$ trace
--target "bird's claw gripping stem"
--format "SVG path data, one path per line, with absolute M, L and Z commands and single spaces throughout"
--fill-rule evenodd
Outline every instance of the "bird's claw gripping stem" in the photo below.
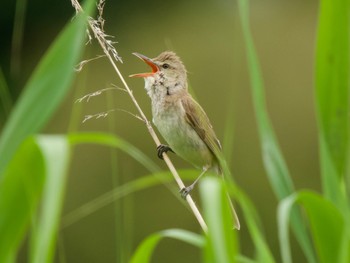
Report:
M 169 151 L 173 152 L 174 154 L 174 152 L 168 145 L 160 144 L 157 148 L 157 156 L 161 159 L 163 160 L 163 153 L 167 153 Z
M 194 186 L 193 184 L 187 187 L 182 188 L 179 192 L 180 192 L 182 198 L 186 200 L 187 195 L 193 190 Z

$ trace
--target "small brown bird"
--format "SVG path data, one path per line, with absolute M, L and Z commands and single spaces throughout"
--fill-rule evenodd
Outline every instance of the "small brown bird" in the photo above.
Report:
M 195 185 L 203 174 L 209 170 L 221 175 L 219 159 L 222 158 L 221 145 L 205 112 L 202 108 L 192 97 L 188 91 L 187 76 L 186 69 L 179 57 L 173 52 L 169 51 L 165 51 L 155 58 L 151 59 L 138 53 L 132 53 L 141 59 L 151 67 L 152 72 L 148 73 L 142 73 L 130 75 L 130 77 L 141 77 L 145 79 L 145 88 L 152 102 L 152 108 L 153 122 L 161 134 L 168 144 L 158 146 L 158 157 L 162 158 L 162 154 L 169 151 L 174 152 L 182 158 L 203 171 L 193 184 L 181 190 L 181 194 L 185 198 Z M 240 224 L 232 203 L 231 204 L 236 228 L 240 229 Z

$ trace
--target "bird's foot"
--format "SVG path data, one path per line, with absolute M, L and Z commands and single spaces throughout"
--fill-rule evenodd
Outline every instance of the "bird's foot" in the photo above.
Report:
M 193 184 L 187 187 L 182 188 L 180 191 L 181 197 L 186 200 L 187 195 L 193 190 L 194 186 Z
M 157 148 L 157 156 L 161 159 L 163 160 L 163 153 L 167 153 L 169 151 L 173 152 L 174 154 L 174 152 L 168 145 L 160 144 Z

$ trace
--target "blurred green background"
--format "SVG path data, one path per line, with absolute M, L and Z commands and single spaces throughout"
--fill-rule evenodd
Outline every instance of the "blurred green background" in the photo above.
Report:
M 232 145 L 223 145 L 233 149 L 232 159 L 228 160 L 237 183 L 252 199 L 259 213 L 268 242 L 275 256 L 279 260 L 276 221 L 276 199 L 267 180 L 262 164 L 259 143 L 251 97 L 243 39 L 236 2 L 225 0 L 131 1 L 107 1 L 104 12 L 106 34 L 112 35 L 117 43 L 115 47 L 125 62 L 119 66 L 124 76 L 148 70 L 146 66 L 130 53 L 138 52 L 153 58 L 165 50 L 173 50 L 181 57 L 187 68 L 189 81 L 197 99 L 206 111 L 213 124 L 219 138 L 222 142 L 228 118 L 233 118 L 235 128 Z M 318 191 L 320 187 L 316 125 L 313 96 L 313 76 L 314 54 L 318 1 L 265 0 L 251 2 L 251 26 L 265 82 L 268 111 L 297 189 L 310 188 Z M 128 196 L 119 202 L 105 207 L 74 224 L 62 228 L 59 235 L 58 254 L 68 262 L 117 262 L 129 256 L 140 242 L 149 234 L 167 228 L 181 228 L 199 232 L 199 226 L 191 213 L 163 184 Z M 105 58 L 89 63 L 78 76 L 64 103 L 46 128 L 44 133 L 64 133 L 69 130 L 114 132 L 139 148 L 165 169 L 165 165 L 156 157 L 155 146 L 144 125 L 138 120 L 123 112 L 117 111 L 110 113 L 106 118 L 92 119 L 82 124 L 85 115 L 97 113 L 117 108 L 137 113 L 128 96 L 121 91 L 110 90 L 84 104 L 73 103 L 79 98 L 89 93 L 108 87 L 111 83 L 121 86 L 120 81 Z M 1 67 L 10 86 L 12 98 L 16 100 L 33 69 L 49 45 L 65 24 L 70 21 L 74 11 L 69 1 L 37 1 L 28 1 L 26 6 L 23 40 L 13 46 L 12 36 L 16 1 L 2 3 L 0 14 L 0 54 Z M 102 146 L 79 146 L 74 153 L 67 189 L 63 216 L 95 198 L 111 190 L 115 186 L 148 174 L 147 170 L 127 155 Z M 200 251 L 186 244 L 171 240 L 164 240 L 160 245 L 154 257 L 154 262 L 200 262 Z M 126 79 L 147 116 L 151 119 L 150 102 L 143 88 L 144 82 L 139 79 Z M 240 235 L 242 252 L 250 257 L 254 252 L 243 220 Z M 92 58 L 103 53 L 94 41 L 86 50 L 84 59 Z M 175 156 L 170 156 L 177 168 L 192 168 Z M 299 247 L 293 249 L 295 262 L 304 262 Z M 18 261 L 26 262 L 25 245 Z M 115 215 L 115 204 L 121 208 L 122 214 Z M 5 120 L 5 115 L 1 112 L 1 127 Z M 73 114 L 79 114 L 78 118 L 72 119 Z

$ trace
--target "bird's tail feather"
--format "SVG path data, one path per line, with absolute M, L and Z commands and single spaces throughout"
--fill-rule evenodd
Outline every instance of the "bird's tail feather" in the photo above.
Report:
M 230 205 L 232 214 L 234 221 L 234 228 L 238 230 L 240 230 L 240 222 L 237 214 L 234 207 L 231 199 L 229 194 L 227 192 L 227 197 Z

